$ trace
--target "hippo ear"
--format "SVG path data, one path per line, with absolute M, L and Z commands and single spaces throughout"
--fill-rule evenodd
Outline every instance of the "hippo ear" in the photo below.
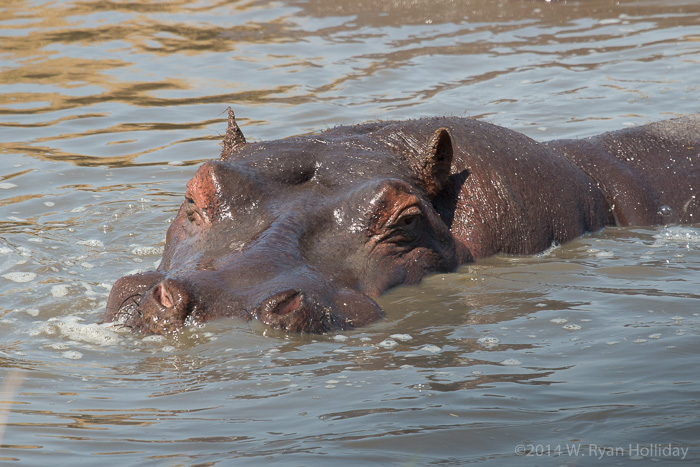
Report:
M 223 148 L 221 154 L 221 159 L 223 160 L 227 159 L 231 156 L 246 144 L 245 138 L 235 119 L 234 112 L 230 106 L 228 109 L 228 125 L 226 133 L 223 139 Z
M 422 156 L 420 172 L 419 176 L 423 181 L 429 196 L 431 199 L 438 195 L 447 182 L 451 172 L 451 168 L 453 157 L 453 145 L 451 136 L 447 128 L 442 127 L 435 131 L 430 140 Z

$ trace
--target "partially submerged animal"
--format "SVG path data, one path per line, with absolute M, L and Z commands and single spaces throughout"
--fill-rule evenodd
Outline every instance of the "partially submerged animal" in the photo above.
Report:
M 257 318 L 273 327 L 292 332 L 321 332 L 359 327 L 384 317 L 374 298 L 398 284 L 415 284 L 429 273 L 453 271 L 459 265 L 497 253 L 532 254 L 606 226 L 700 222 L 700 203 L 695 194 L 700 187 L 700 119 L 698 115 L 607 133 L 591 138 L 539 143 L 522 134 L 491 124 L 467 118 L 430 118 L 400 122 L 392 121 L 337 127 L 320 134 L 247 144 L 231 110 L 221 158 L 202 165 L 187 185 L 184 202 L 167 233 L 163 258 L 157 270 L 123 277 L 113 286 L 103 320 L 148 333 L 166 334 L 177 330 L 187 323 L 197 324 L 219 317 Z

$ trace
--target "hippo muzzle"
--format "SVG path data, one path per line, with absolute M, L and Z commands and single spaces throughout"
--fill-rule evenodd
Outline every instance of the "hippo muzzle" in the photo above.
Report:
M 124 277 L 115 283 L 108 301 L 105 320 L 127 328 L 149 334 L 168 334 L 178 331 L 186 325 L 197 325 L 218 317 L 237 317 L 245 319 L 257 319 L 274 328 L 289 332 L 323 333 L 328 331 L 350 329 L 370 323 L 383 317 L 383 312 L 372 298 L 351 290 L 326 290 L 310 293 L 299 288 L 292 288 L 273 293 L 261 299 L 265 294 L 260 291 L 247 298 L 231 293 L 229 289 L 221 289 L 221 277 L 196 278 L 198 282 L 193 282 L 189 279 L 172 279 L 159 272 L 149 272 Z

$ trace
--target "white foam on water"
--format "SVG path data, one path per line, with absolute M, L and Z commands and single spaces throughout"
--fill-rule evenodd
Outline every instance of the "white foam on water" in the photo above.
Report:
M 103 248 L 104 246 L 103 242 L 99 240 L 95 239 L 90 239 L 86 240 L 78 241 L 77 244 L 79 245 L 98 248 Z
M 491 336 L 484 336 L 486 337 L 479 338 L 476 342 L 486 347 L 493 347 L 497 345 L 501 342 L 498 338 Z
M 545 257 L 549 256 L 560 248 L 560 244 L 558 242 L 554 241 L 547 249 L 543 251 L 536 255 L 538 257 Z
M 59 285 L 55 285 L 51 287 L 51 295 L 56 298 L 64 297 L 68 295 L 69 291 L 69 289 L 67 285 L 63 284 Z
M 520 365 L 523 363 L 517 359 L 509 358 L 500 362 L 501 365 L 508 366 L 515 366 Z
M 412 339 L 412 336 L 408 334 L 394 334 L 390 335 L 390 338 L 400 341 L 408 341 Z
M 91 344 L 101 346 L 108 346 L 117 344 L 120 340 L 118 334 L 111 329 L 109 325 L 101 325 L 94 323 L 86 324 L 82 324 L 83 319 L 76 317 L 66 317 L 62 318 L 52 318 L 45 322 L 37 332 L 29 333 L 33 335 L 40 333 L 51 335 L 59 334 L 73 341 Z
M 144 247 L 143 246 L 139 247 L 132 248 L 132 253 L 138 256 L 148 256 L 161 255 L 165 249 L 161 246 L 148 246 Z
M 563 326 L 563 329 L 569 330 L 576 331 L 581 329 L 581 326 L 574 324 L 568 324 Z
M 394 339 L 388 338 L 377 344 L 377 345 L 384 348 L 389 349 L 397 346 L 398 344 Z
M 99 293 L 94 290 L 91 284 L 90 284 L 86 282 L 80 282 L 79 285 L 86 289 L 84 295 L 88 297 L 93 297 L 97 296 L 106 295 L 106 294 Z
M 149 342 L 160 343 L 165 341 L 165 340 L 164 336 L 158 335 L 148 335 L 150 336 L 146 336 L 142 339 L 144 343 L 145 342 Z
M 31 257 L 32 255 L 32 250 L 29 249 L 23 246 L 21 246 L 17 248 L 17 250 L 22 256 L 27 257 Z
M 17 185 L 9 182 L 3 182 L 1 183 L 0 184 L 0 189 L 4 189 L 5 190 L 15 188 L 17 187 Z
M 425 352 L 434 353 L 438 353 L 442 351 L 442 349 L 438 346 L 431 344 L 427 344 L 418 349 Z
M 2 275 L 2 277 L 13 282 L 20 283 L 25 283 L 33 281 L 37 277 L 36 273 L 28 272 L 11 272 Z
M 83 354 L 81 352 L 73 350 L 69 350 L 62 353 L 62 356 L 67 359 L 76 360 L 81 359 L 83 358 Z
M 700 244 L 700 229 L 692 227 L 682 226 L 670 226 L 664 228 L 660 233 L 653 235 L 656 240 L 653 246 L 657 247 L 673 243 L 683 243 L 696 245 Z
M 554 318 L 549 321 L 555 324 L 564 324 L 568 322 L 568 320 L 564 318 Z

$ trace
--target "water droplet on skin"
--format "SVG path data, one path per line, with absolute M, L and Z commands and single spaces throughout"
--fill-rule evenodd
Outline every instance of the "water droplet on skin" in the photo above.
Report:
M 660 207 L 658 212 L 663 216 L 671 216 L 673 213 L 673 211 L 671 207 L 666 205 L 664 205 Z

